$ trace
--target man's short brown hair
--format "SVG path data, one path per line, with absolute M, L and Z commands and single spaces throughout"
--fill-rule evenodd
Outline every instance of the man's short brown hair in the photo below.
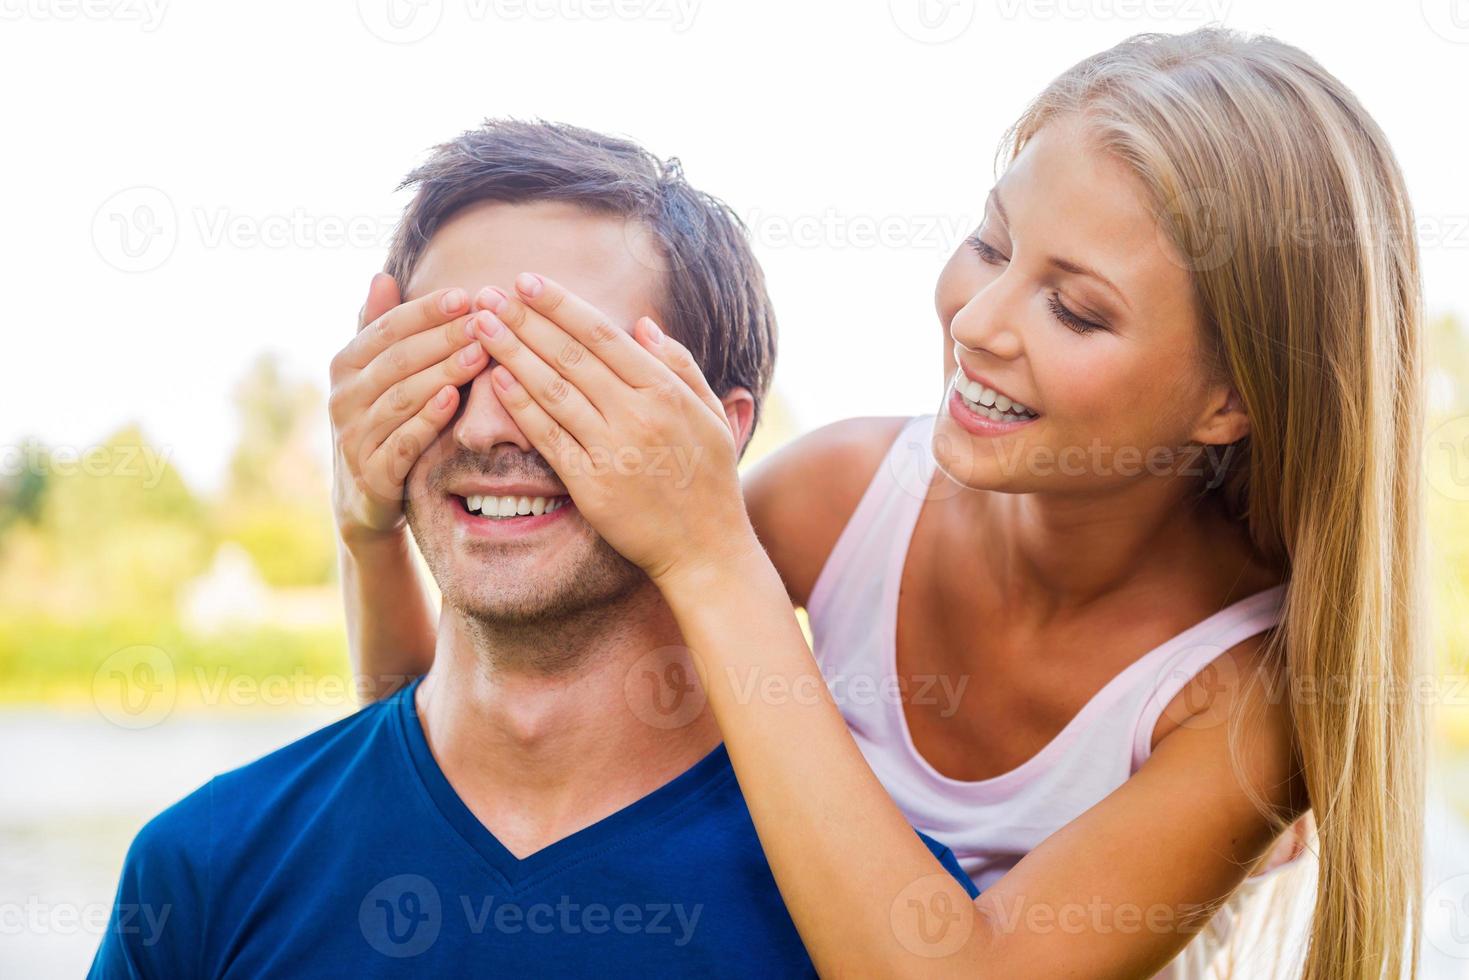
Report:
M 525 203 L 536 201 L 570 201 L 595 212 L 637 220 L 650 230 L 662 253 L 657 263 L 665 294 L 658 308 L 665 329 L 687 346 L 717 395 L 742 385 L 754 395 L 756 421 L 773 372 L 776 346 L 775 319 L 762 271 L 751 250 L 743 223 L 723 201 L 689 186 L 676 158 L 660 159 L 634 142 L 558 122 L 492 119 L 435 148 L 426 161 L 407 176 L 398 189 L 417 188 L 394 235 L 385 269 L 404 290 L 432 235 L 461 209 L 483 202 Z

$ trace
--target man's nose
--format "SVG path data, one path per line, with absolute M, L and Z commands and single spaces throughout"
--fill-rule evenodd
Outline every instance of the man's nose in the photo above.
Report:
M 459 446 L 478 455 L 488 456 L 497 445 L 514 444 L 524 453 L 532 453 L 534 448 L 500 401 L 487 369 L 474 378 L 470 385 L 469 393 L 453 425 L 453 438 Z

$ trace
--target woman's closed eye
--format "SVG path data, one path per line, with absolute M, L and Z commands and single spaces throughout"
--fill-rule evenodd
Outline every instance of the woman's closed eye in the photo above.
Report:
M 1106 329 L 1105 324 L 1078 315 L 1064 305 L 1061 301 L 1059 295 L 1053 293 L 1047 300 L 1048 307 L 1057 320 L 1077 333 L 1084 335 L 1094 331 Z
M 999 265 L 1008 262 L 1008 257 L 980 237 L 978 232 L 969 236 L 966 240 L 966 244 L 974 250 L 986 264 Z
M 1104 323 L 1077 314 L 1062 303 L 1058 294 L 1053 294 L 1047 298 L 1047 304 L 1053 316 L 1064 325 L 1075 332 L 1082 335 L 1107 328 Z M 1009 257 L 983 239 L 979 234 L 975 233 L 966 238 L 966 244 L 978 254 L 982 261 L 992 265 L 1003 265 L 1009 261 Z

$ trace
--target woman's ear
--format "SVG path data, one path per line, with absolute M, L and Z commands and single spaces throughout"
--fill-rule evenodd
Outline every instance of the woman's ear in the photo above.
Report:
M 753 424 L 755 401 L 751 392 L 743 387 L 734 387 L 724 394 L 720 399 L 733 435 L 738 453 L 742 453 L 746 442 L 750 436 Z
M 1250 422 L 1241 398 L 1233 385 L 1221 385 L 1211 393 L 1206 413 L 1192 435 L 1193 441 L 1206 445 L 1228 445 L 1247 437 L 1250 432 Z

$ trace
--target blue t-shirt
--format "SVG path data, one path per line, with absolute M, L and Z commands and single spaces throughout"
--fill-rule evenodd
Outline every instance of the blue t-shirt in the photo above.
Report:
M 150 821 L 128 849 L 114 911 L 89 975 L 100 978 L 289 977 L 490 976 L 811 976 L 814 972 L 774 882 L 723 745 L 678 777 L 628 807 L 521 860 L 505 849 L 457 796 L 430 752 L 413 701 L 416 685 L 203 786 Z M 928 847 L 973 895 L 975 889 L 948 849 L 925 837 Z

